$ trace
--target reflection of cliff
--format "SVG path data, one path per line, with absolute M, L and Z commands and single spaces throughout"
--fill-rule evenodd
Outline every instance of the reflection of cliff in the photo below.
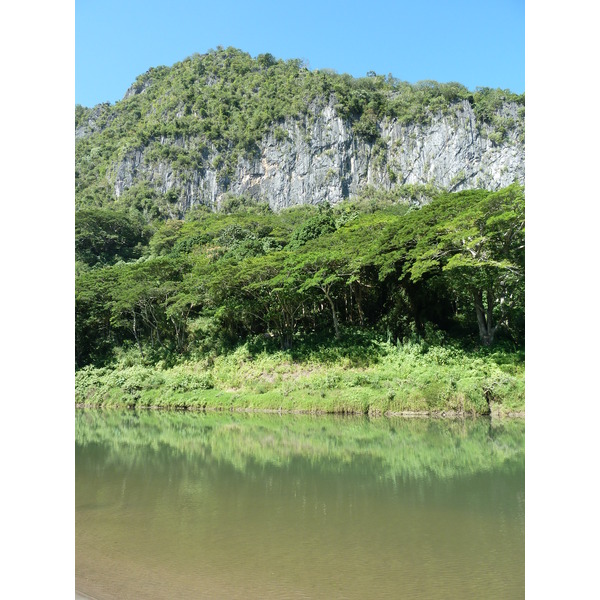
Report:
M 153 412 L 89 411 L 76 412 L 76 444 L 83 446 L 98 444 L 108 461 L 134 464 L 143 458 L 154 469 L 169 469 L 168 458 L 179 455 L 188 469 L 194 470 L 199 464 L 226 463 L 243 472 L 256 468 L 286 466 L 297 460 L 319 461 L 321 469 L 334 472 L 349 468 L 362 470 L 367 477 L 404 479 L 460 477 L 501 468 L 524 468 L 524 421 L 508 421 L 490 425 L 490 420 L 377 419 L 258 415 L 240 415 L 225 413 L 190 414 Z

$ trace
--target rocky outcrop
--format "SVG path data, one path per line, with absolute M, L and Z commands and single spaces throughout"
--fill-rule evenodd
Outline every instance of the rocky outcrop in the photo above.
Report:
M 496 125 L 478 124 L 470 103 L 465 100 L 450 107 L 449 111 L 432 115 L 427 124 L 405 123 L 388 118 L 378 122 L 378 139 L 368 140 L 354 132 L 351 123 L 337 115 L 332 103 L 320 108 L 317 104 L 303 119 L 289 119 L 272 127 L 259 144 L 257 153 L 249 158 L 240 156 L 233 165 L 227 155 L 221 155 L 195 138 L 166 138 L 150 141 L 146 146 L 126 151 L 106 174 L 117 198 L 136 183 L 144 182 L 161 193 L 172 192 L 175 212 L 181 214 L 198 203 L 217 207 L 227 195 L 249 195 L 258 200 L 266 202 L 275 210 L 298 204 L 335 203 L 357 194 L 369 185 L 388 189 L 404 184 L 431 184 L 453 191 L 475 188 L 496 190 L 516 181 L 524 184 L 524 119 L 522 107 L 507 102 L 497 113 Z M 157 158 L 156 145 L 177 147 L 184 151 L 202 152 L 202 165 L 191 168 L 181 167 L 169 159 Z M 498 121 L 505 123 L 500 131 L 497 126 Z

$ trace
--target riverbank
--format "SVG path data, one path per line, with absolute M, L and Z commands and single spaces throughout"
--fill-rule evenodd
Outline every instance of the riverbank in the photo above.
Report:
M 76 405 L 92 407 L 115 407 L 296 413 L 363 414 L 397 416 L 425 415 L 436 416 L 471 415 L 524 416 L 524 356 L 520 353 L 480 351 L 470 352 L 461 349 L 412 343 L 400 345 L 380 343 L 369 347 L 347 352 L 333 352 L 329 349 L 319 349 L 299 355 L 289 351 L 253 353 L 246 344 L 227 354 L 182 362 L 173 366 L 162 364 L 135 364 L 132 355 L 111 367 L 87 367 L 76 372 Z
M 525 419 L 525 411 L 504 411 L 497 407 L 491 408 L 489 413 L 478 414 L 473 412 L 441 411 L 387 411 L 383 413 L 377 410 L 371 410 L 366 413 L 346 410 L 337 412 L 328 412 L 321 410 L 307 410 L 297 409 L 293 410 L 248 408 L 237 408 L 233 407 L 228 409 L 201 405 L 191 403 L 191 404 L 175 408 L 158 405 L 151 406 L 143 405 L 130 406 L 120 404 L 110 405 L 111 408 L 119 409 L 126 408 L 137 408 L 151 410 L 174 410 L 196 412 L 217 412 L 244 413 L 290 415 L 346 415 L 350 416 L 367 415 L 371 417 L 383 417 L 422 418 L 427 417 L 434 418 L 451 419 L 480 416 L 487 416 L 505 418 L 516 418 Z M 74 408 L 81 409 L 107 408 L 107 405 L 77 403 Z

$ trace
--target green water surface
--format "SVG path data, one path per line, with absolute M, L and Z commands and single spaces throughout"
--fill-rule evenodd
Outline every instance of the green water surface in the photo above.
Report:
M 214 413 L 135 412 L 80 410 L 76 412 L 76 589 L 97 599 L 302 598 L 344 599 L 405 598 L 442 599 L 503 599 L 524 598 L 524 421 L 404 419 Z

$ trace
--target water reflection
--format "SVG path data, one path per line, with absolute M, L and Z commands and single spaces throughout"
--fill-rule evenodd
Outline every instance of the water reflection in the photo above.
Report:
M 524 594 L 524 427 L 522 420 L 493 423 L 488 420 L 447 421 L 201 413 L 78 411 L 76 417 L 76 482 L 77 586 L 98 598 L 400 598 L 519 598 Z

